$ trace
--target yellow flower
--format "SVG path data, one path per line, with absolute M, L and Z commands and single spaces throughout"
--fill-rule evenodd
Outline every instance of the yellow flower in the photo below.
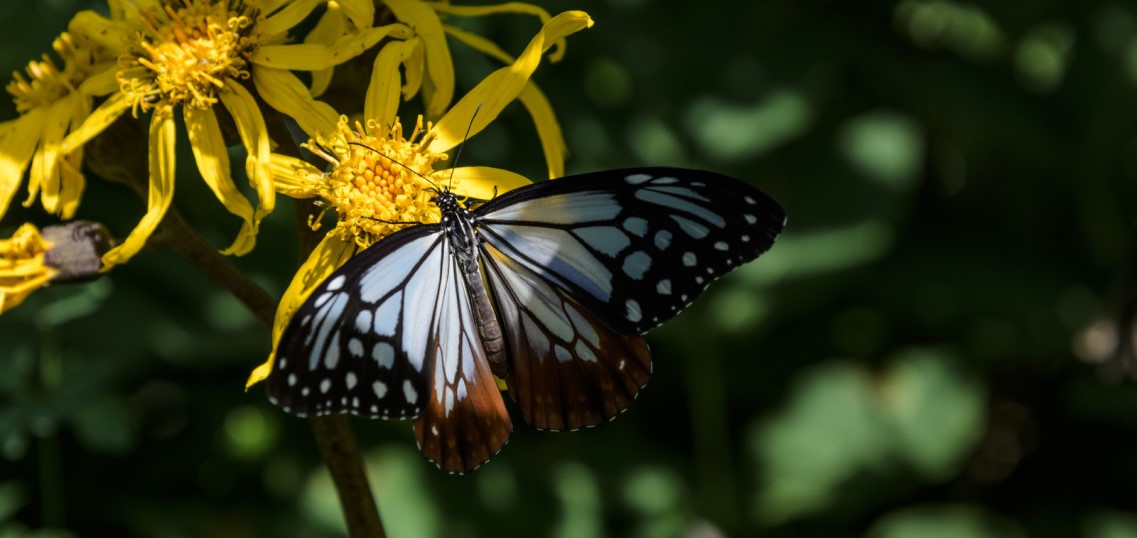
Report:
M 485 167 L 436 168 L 436 164 L 449 158 L 446 153 L 462 142 L 468 129 L 470 137 L 480 132 L 521 94 L 544 53 L 556 42 L 593 24 L 584 12 L 570 11 L 550 19 L 513 63 L 490 74 L 433 124 L 423 122 L 421 116 L 408 137 L 396 115 L 399 95 L 397 79 L 375 75 L 368 89 L 364 117 L 369 118 L 366 126 L 356 123 L 353 131 L 343 117 L 336 132 L 320 136 L 308 146 L 334 166 L 327 174 L 304 161 L 286 156 L 273 154 L 274 173 L 279 192 L 297 198 L 321 198 L 339 219 L 298 271 L 278 307 L 273 329 L 274 350 L 287 324 L 313 288 L 358 251 L 400 228 L 385 222 L 438 222 L 440 213 L 430 202 L 432 183 L 441 186 L 453 185 L 455 193 L 477 199 L 490 199 L 495 192 L 502 192 L 529 183 L 528 179 L 507 170 Z M 274 360 L 271 356 L 250 375 L 247 387 L 268 377 Z M 398 54 L 415 45 L 413 39 L 384 46 L 377 64 L 390 49 Z
M 334 129 L 338 116 L 329 105 L 314 100 L 291 70 L 321 70 L 350 59 L 387 37 L 408 38 L 411 31 L 400 23 L 356 32 L 329 44 L 287 44 L 288 32 L 324 0 L 138 0 L 130 3 L 111 1 L 111 19 L 89 12 L 79 13 L 74 24 L 110 43 L 117 40 L 125 44 L 113 75 L 118 84 L 103 104 L 64 143 L 63 152 L 75 151 L 126 112 L 149 115 L 149 192 L 147 214 L 125 240 L 102 258 L 106 268 L 124 262 L 138 252 L 163 218 L 172 200 L 174 189 L 175 110 L 180 107 L 199 173 L 228 211 L 242 219 L 242 227 L 232 245 L 222 252 L 241 255 L 253 248 L 259 223 L 275 206 L 270 160 L 270 140 L 256 100 L 243 82 L 250 79 L 257 94 L 267 105 L 294 119 L 308 134 Z M 221 105 L 232 119 L 247 154 L 245 171 L 259 198 L 256 210 L 239 191 L 230 174 L 228 153 L 214 106 Z
M 0 239 L 0 315 L 18 305 L 32 293 L 48 284 L 58 271 L 44 263 L 44 259 L 50 244 L 44 240 L 39 231 L 34 225 L 25 223 L 8 239 Z
M 62 62 L 61 68 L 46 54 L 41 61 L 31 61 L 26 68 L 27 78 L 16 72 L 6 89 L 12 95 L 20 117 L 0 124 L 0 219 L 4 216 L 30 163 L 28 196 L 23 205 L 30 206 L 38 195 L 45 210 L 66 219 L 73 218 L 86 182 L 80 170 L 81 150 L 66 156 L 61 150 L 64 137 L 91 114 L 93 97 L 107 81 L 92 78 L 92 74 L 113 64 L 113 52 L 88 39 L 80 33 L 65 33 L 54 41 L 53 48 Z
M 455 79 L 453 63 L 447 41 L 447 35 L 505 64 L 513 64 L 513 58 L 490 40 L 446 23 L 445 17 L 476 17 L 506 13 L 517 13 L 535 16 L 545 25 L 551 18 L 547 11 L 535 5 L 519 2 L 482 6 L 460 6 L 442 2 L 427 2 L 420 0 L 385 0 L 384 5 L 390 9 L 395 18 L 414 29 L 417 39 L 408 42 L 398 51 L 385 49 L 386 57 L 377 58 L 372 79 L 392 74 L 401 64 L 408 75 L 403 90 L 404 97 L 409 100 L 421 89 L 425 102 L 426 116 L 432 119 L 440 117 L 450 104 L 454 94 Z M 548 100 L 533 81 L 526 81 L 525 88 L 517 98 L 533 118 L 545 155 L 550 179 L 563 175 L 566 147 L 563 136 Z M 367 26 L 375 15 L 370 0 L 346 0 L 332 4 L 307 39 L 316 41 L 336 39 L 350 28 Z M 319 95 L 326 89 L 331 77 L 331 69 L 313 73 L 312 94 Z M 565 39 L 554 39 L 555 48 L 548 59 L 557 63 L 565 53 Z

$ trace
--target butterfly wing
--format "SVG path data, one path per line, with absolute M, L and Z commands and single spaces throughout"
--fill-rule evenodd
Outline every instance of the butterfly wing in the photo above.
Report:
M 768 250 L 784 225 L 784 212 L 774 201 L 756 189 L 737 180 L 710 172 L 664 168 L 610 171 L 567 177 L 515 190 L 477 208 L 487 279 L 503 322 L 510 358 L 509 387 L 527 422 L 548 429 L 573 429 L 606 421 L 627 407 L 651 374 L 650 356 L 640 335 L 671 318 L 693 301 L 711 281 Z
M 399 231 L 351 259 L 316 289 L 296 313 L 280 340 L 274 370 L 266 382 L 269 399 L 287 411 L 301 416 L 348 412 L 366 417 L 400 419 L 415 418 L 416 435 L 422 454 L 448 472 L 465 472 L 486 461 L 505 444 L 512 426 L 478 339 L 462 279 L 441 226 L 424 224 Z
M 512 424 L 490 367 L 471 308 L 466 283 L 450 251 L 449 242 L 443 245 L 444 252 L 436 319 L 431 328 L 436 335 L 427 353 L 427 360 L 434 365 L 430 397 L 425 410 L 415 421 L 415 434 L 421 453 L 445 471 L 459 473 L 471 471 L 487 461 L 505 445 L 512 430 Z
M 621 335 L 609 329 L 563 290 L 491 245 L 483 245 L 483 267 L 505 331 L 511 369 L 506 382 L 512 395 L 519 404 L 526 422 L 540 429 L 573 430 L 610 420 L 627 408 L 650 377 L 650 355 L 643 337 Z

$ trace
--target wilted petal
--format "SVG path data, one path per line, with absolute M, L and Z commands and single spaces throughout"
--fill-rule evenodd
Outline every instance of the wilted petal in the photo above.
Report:
M 139 252 L 166 214 L 174 195 L 176 126 L 172 116 L 167 113 L 155 112 L 151 118 L 149 132 L 149 188 L 146 214 L 123 242 L 103 256 L 104 271 L 127 261 Z
M 113 94 L 88 116 L 79 127 L 75 129 L 64 138 L 62 148 L 63 153 L 69 153 L 82 146 L 102 132 L 128 110 L 125 100 L 121 94 Z
M 184 107 L 183 111 L 188 136 L 200 175 L 218 199 L 230 213 L 240 217 L 243 221 L 241 229 L 233 244 L 221 253 L 226 254 L 242 255 L 253 249 L 258 226 L 254 219 L 253 205 L 242 195 L 231 177 L 228 152 L 216 116 L 212 109 L 196 109 L 192 107 Z
M 241 84 L 230 84 L 219 96 L 226 109 L 230 113 L 247 152 L 246 173 L 251 184 L 257 192 L 259 203 L 254 221 L 258 221 L 273 210 L 275 205 L 275 193 L 273 189 L 271 169 L 269 165 L 271 152 L 270 142 L 264 120 L 252 95 Z

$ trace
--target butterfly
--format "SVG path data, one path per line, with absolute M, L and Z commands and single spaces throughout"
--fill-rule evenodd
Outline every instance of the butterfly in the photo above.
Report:
M 444 471 L 459 473 L 473 470 L 496 454 L 507 441 L 513 427 L 495 377 L 504 381 L 526 424 L 545 430 L 573 430 L 609 421 L 628 407 L 648 381 L 653 366 L 643 334 L 680 313 L 712 281 L 769 250 L 785 223 L 784 210 L 770 198 L 744 182 L 712 172 L 671 168 L 641 168 L 590 173 L 530 184 L 477 205 L 463 203 L 448 189 L 437 189 L 434 200 L 442 215 L 439 223 L 411 225 L 381 240 L 349 260 L 314 289 L 283 332 L 267 387 L 270 401 L 298 416 L 346 413 L 384 419 L 412 419 L 420 452 Z

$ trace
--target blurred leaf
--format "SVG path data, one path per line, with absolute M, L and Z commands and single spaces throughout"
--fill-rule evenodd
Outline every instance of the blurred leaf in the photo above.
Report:
M 990 516 L 982 508 L 975 506 L 935 506 L 901 510 L 887 514 L 875 523 L 866 535 L 870 538 L 1021 538 L 1024 534 L 1011 522 Z
M 923 166 L 925 148 L 921 129 L 909 118 L 893 111 L 879 111 L 856 117 L 848 121 L 840 132 L 840 146 L 847 160 L 867 177 L 886 187 L 902 191 L 910 190 L 916 186 L 916 181 Z
M 751 430 L 751 448 L 762 467 L 763 477 L 754 509 L 756 517 L 765 522 L 776 522 L 821 510 L 836 501 L 840 486 L 866 470 L 884 470 L 902 463 L 914 466 L 924 480 L 941 481 L 958 472 L 961 457 L 977 442 L 982 431 L 983 397 L 975 383 L 961 376 L 950 365 L 953 359 L 945 353 L 928 350 L 911 350 L 899 355 L 884 374 L 876 378 L 864 369 L 848 362 L 832 363 L 816 368 L 799 381 L 783 412 Z
M 894 425 L 896 434 L 890 437 L 902 454 L 925 476 L 934 480 L 946 479 L 958 471 L 961 457 L 978 441 L 983 429 L 984 411 L 984 397 L 978 384 L 960 375 L 951 365 L 953 361 L 944 353 L 934 350 L 910 350 L 899 356 L 887 373 L 881 387 L 882 402 Z
M 787 88 L 772 92 L 760 101 L 749 105 L 739 105 L 726 102 L 716 97 L 703 97 L 694 102 L 686 115 L 687 126 L 701 150 L 715 158 L 726 161 L 751 158 L 769 151 L 806 133 L 812 125 L 814 112 L 812 105 L 798 92 Z
M 783 413 L 752 432 L 751 447 L 762 466 L 763 474 L 762 484 L 755 508 L 757 517 L 764 521 L 775 522 L 817 510 L 831 503 L 838 484 L 852 477 L 861 467 L 881 465 L 888 455 L 887 427 L 875 406 L 872 380 L 863 370 L 849 363 L 832 363 L 813 370 L 797 383 L 791 399 Z
M 603 533 L 599 486 L 590 469 L 580 464 L 568 463 L 557 468 L 553 476 L 555 490 L 562 503 L 562 518 L 554 527 L 552 535 L 557 538 L 585 538 L 599 536 Z
M 431 465 L 424 463 L 422 457 L 415 451 L 401 447 L 391 446 L 367 456 L 368 474 L 387 535 L 392 538 L 427 538 L 443 535 L 444 523 L 454 524 L 455 517 L 443 518 L 432 491 L 427 488 L 426 472 L 435 472 Z M 333 512 L 338 517 L 339 509 L 334 507 Z
M 226 417 L 224 425 L 224 432 L 225 446 L 230 455 L 240 459 L 256 459 L 260 457 L 276 444 L 280 427 L 278 414 L 268 415 L 264 408 L 255 406 L 243 406 L 230 411 Z

